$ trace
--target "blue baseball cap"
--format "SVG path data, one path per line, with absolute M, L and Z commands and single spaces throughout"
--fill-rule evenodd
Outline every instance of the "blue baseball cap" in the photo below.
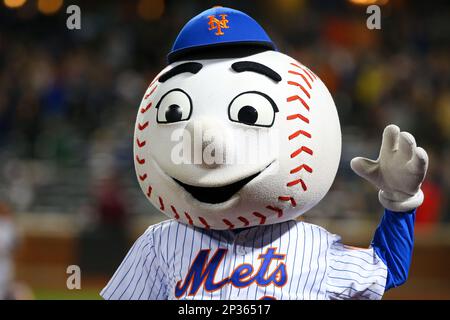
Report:
M 264 48 L 270 50 L 276 50 L 276 47 L 262 27 L 252 18 L 243 12 L 229 8 L 217 6 L 204 11 L 187 22 L 178 35 L 168 56 L 169 63 L 179 60 L 185 54 L 211 47 L 223 47 L 240 46 L 244 45 Z

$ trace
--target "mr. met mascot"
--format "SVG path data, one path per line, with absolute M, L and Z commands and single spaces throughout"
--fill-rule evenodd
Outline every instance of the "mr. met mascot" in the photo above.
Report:
M 379 200 L 385 211 L 369 248 L 357 248 L 344 245 L 338 236 L 330 233 L 321 227 L 295 220 L 316 205 L 327 194 L 336 174 L 341 154 L 341 135 L 339 119 L 333 99 L 323 83 L 308 67 L 279 51 L 259 24 L 246 14 L 229 8 L 214 7 L 191 19 L 180 32 L 168 56 L 169 64 L 151 83 L 138 110 L 134 139 L 135 168 L 140 186 L 147 199 L 171 219 L 152 226 L 137 240 L 108 284 L 100 294 L 106 299 L 380 299 L 385 291 L 404 283 L 407 277 L 412 255 L 415 211 L 424 199 L 420 189 L 428 164 L 427 152 L 417 146 L 413 136 L 394 125 L 385 127 L 378 160 L 356 158 L 351 161 L 352 169 L 379 189 Z

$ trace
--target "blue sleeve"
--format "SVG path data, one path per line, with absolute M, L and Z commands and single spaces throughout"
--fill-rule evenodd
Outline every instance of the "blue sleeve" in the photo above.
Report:
M 372 246 L 377 254 L 387 266 L 387 277 L 385 290 L 401 285 L 406 281 L 408 274 L 411 262 L 414 240 L 414 225 L 416 209 L 408 212 L 394 212 L 386 209 L 381 222 L 376 231 L 373 239 Z

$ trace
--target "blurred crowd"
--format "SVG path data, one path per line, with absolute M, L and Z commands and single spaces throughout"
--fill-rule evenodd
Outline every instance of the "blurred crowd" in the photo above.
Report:
M 134 176 L 132 153 L 132 138 L 135 115 L 144 91 L 152 79 L 166 64 L 165 57 L 177 33 L 185 22 L 199 12 L 215 4 L 209 1 L 181 2 L 167 1 L 154 1 L 146 8 L 155 15 L 139 14 L 138 1 L 80 2 L 82 17 L 81 30 L 70 31 L 65 26 L 65 10 L 50 16 L 45 16 L 26 8 L 14 10 L 0 7 L 0 198 L 8 202 L 16 212 L 78 214 L 90 216 L 102 221 L 124 221 L 128 215 L 157 214 L 141 194 Z M 367 30 L 365 7 L 356 6 L 347 1 L 266 0 L 262 1 L 242 1 L 237 5 L 224 0 L 219 4 L 248 12 L 262 24 L 281 50 L 293 56 L 316 72 L 328 86 L 335 100 L 341 120 L 343 136 L 343 151 L 340 171 L 329 195 L 310 215 L 338 218 L 378 219 L 380 210 L 375 189 L 351 172 L 348 162 L 355 156 L 376 157 L 380 146 L 382 129 L 392 122 L 414 135 L 430 156 L 429 174 L 423 188 L 427 198 L 418 217 L 420 223 L 433 225 L 450 219 L 448 198 L 450 186 L 450 10 L 437 2 L 433 7 L 420 1 L 392 1 L 383 6 L 381 30 Z

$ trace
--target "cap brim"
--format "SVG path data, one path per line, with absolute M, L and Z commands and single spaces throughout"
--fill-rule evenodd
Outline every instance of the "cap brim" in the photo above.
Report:
M 193 60 L 193 57 L 198 56 L 202 56 L 205 60 L 207 56 L 209 59 L 218 58 L 222 58 L 229 57 L 233 55 L 233 50 L 239 51 L 241 56 L 243 51 L 248 50 L 250 55 L 255 49 L 260 51 L 265 50 L 278 50 L 272 42 L 260 41 L 234 41 L 229 43 L 225 42 L 184 48 L 176 51 L 171 52 L 167 57 L 169 64 L 182 60 Z M 222 51 L 217 49 L 226 49 Z

